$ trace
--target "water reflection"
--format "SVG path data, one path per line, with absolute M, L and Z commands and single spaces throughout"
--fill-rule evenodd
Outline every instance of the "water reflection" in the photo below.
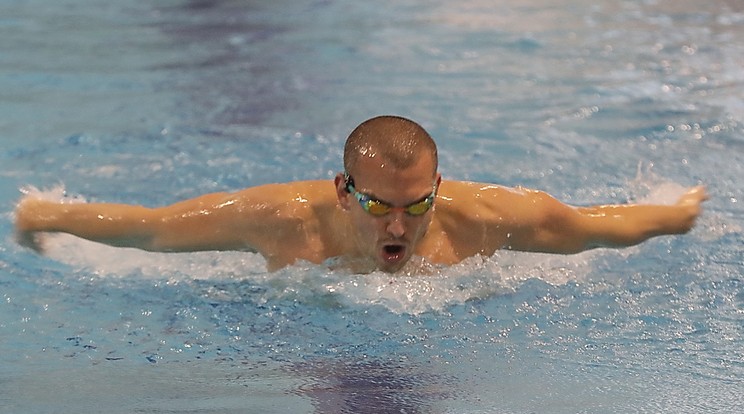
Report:
M 430 371 L 425 367 L 408 362 L 371 360 L 338 361 L 337 359 L 321 359 L 293 365 L 290 369 L 293 375 L 308 378 L 307 383 L 296 391 L 300 395 L 311 399 L 317 413 L 410 413 L 431 412 L 431 408 L 439 401 L 452 397 L 453 392 L 451 386 L 454 382 L 446 378 L 443 374 Z
M 303 89 L 309 81 L 292 73 L 292 65 L 287 56 L 296 53 L 291 44 L 286 44 L 282 37 L 294 29 L 287 22 L 278 21 L 267 12 L 271 8 L 256 2 L 220 2 L 192 1 L 180 5 L 158 7 L 154 14 L 159 17 L 155 25 L 179 49 L 188 51 L 160 67 L 174 73 L 169 87 L 179 89 L 189 102 L 180 109 L 190 108 L 188 113 L 181 114 L 185 120 L 201 119 L 196 125 L 250 125 L 263 123 L 273 114 L 285 112 L 297 106 L 295 95 L 299 89 Z

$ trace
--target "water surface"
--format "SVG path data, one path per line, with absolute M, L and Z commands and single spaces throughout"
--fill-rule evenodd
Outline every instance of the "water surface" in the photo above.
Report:
M 2 209 L 0 253 L 0 412 L 505 412 L 740 412 L 744 406 L 744 301 L 742 235 L 744 8 L 736 1 L 549 1 L 491 2 L 479 1 L 299 2 L 175 1 L 132 5 L 89 0 L 46 1 L 0 1 L 0 204 Z M 261 257 L 246 253 L 157 254 L 107 247 L 65 236 L 50 237 L 46 257 L 17 246 L 12 236 L 12 211 L 23 187 L 34 185 L 47 197 L 162 205 L 211 191 L 230 191 L 274 181 L 332 178 L 340 168 L 342 142 L 357 123 L 381 113 L 411 117 L 428 128 L 439 144 L 444 177 L 540 188 L 569 203 L 672 202 L 684 187 L 705 183 L 712 196 L 698 225 L 688 236 L 656 238 L 637 247 L 561 256 L 502 252 L 422 275 L 350 274 L 304 263 L 269 274 Z

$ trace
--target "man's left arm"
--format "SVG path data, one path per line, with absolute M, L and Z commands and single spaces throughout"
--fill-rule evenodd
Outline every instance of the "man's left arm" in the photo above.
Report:
M 689 188 L 674 205 L 647 205 L 637 204 L 578 207 L 569 206 L 542 192 L 529 192 L 525 201 L 521 216 L 522 222 L 515 227 L 521 230 L 516 231 L 507 248 L 518 250 L 558 253 L 576 253 L 596 247 L 624 247 L 634 245 L 656 236 L 686 233 L 692 228 L 701 212 L 701 203 L 709 198 L 703 186 Z M 520 222 L 520 216 L 515 221 Z

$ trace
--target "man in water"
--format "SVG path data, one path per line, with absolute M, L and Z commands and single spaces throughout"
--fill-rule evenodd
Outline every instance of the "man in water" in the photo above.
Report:
M 334 257 L 354 271 L 367 272 L 379 269 L 388 272 L 398 272 L 414 255 L 434 264 L 453 264 L 475 255 L 490 256 L 498 249 L 570 254 L 601 246 L 620 247 L 634 245 L 654 236 L 685 233 L 691 229 L 707 196 L 703 187 L 690 188 L 674 205 L 617 205 L 571 207 L 542 192 L 480 183 L 442 180 L 438 170 L 437 147 L 426 131 L 413 121 L 395 116 L 381 116 L 365 121 L 351 133 L 345 145 L 344 172 L 337 175 L 333 183 L 323 180 L 261 185 L 232 193 L 212 193 L 160 208 L 100 203 L 58 203 L 25 196 L 16 209 L 16 230 L 21 242 L 40 250 L 38 232 L 62 232 L 115 246 L 133 247 L 151 251 L 247 250 L 263 254 L 271 271 L 304 260 L 317 264 Z

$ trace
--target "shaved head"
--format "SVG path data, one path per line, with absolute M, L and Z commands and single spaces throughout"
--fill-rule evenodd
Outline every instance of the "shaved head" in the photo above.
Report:
M 352 131 L 346 142 L 344 150 L 344 166 L 347 172 L 352 173 L 360 159 L 379 157 L 394 167 L 403 169 L 411 166 L 422 156 L 428 156 L 432 158 L 434 169 L 432 175 L 436 174 L 437 164 L 437 150 L 436 145 L 426 130 L 418 124 L 408 119 L 396 116 L 380 116 L 365 121 Z

